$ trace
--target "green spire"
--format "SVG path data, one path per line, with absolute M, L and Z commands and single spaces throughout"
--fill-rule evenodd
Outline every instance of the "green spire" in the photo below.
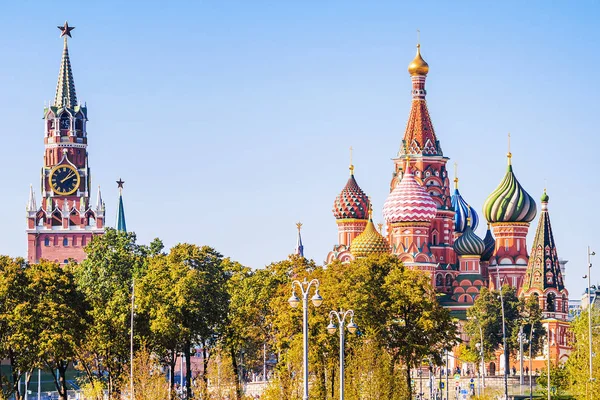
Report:
M 64 107 L 73 109 L 77 104 L 77 100 L 73 76 L 70 61 L 67 42 L 67 36 L 71 37 L 70 32 L 75 27 L 69 27 L 66 21 L 64 27 L 58 27 L 62 32 L 61 36 L 64 37 L 64 45 L 60 69 L 58 79 L 56 94 L 54 102 L 54 106 L 60 108 Z
M 117 182 L 119 190 L 119 198 L 117 214 L 116 231 L 127 232 L 126 225 L 124 208 L 123 203 L 122 193 L 124 181 L 120 178 Z

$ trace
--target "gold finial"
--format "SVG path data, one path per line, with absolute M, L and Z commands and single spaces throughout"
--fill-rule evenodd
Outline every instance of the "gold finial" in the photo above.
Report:
M 458 184 L 459 180 L 458 175 L 458 165 L 456 161 L 454 164 L 454 173 L 455 177 L 454 179 L 455 189 L 458 189 Z
M 377 224 L 379 233 L 382 234 L 383 230 L 383 223 L 379 223 Z
M 368 210 L 369 216 L 369 220 L 373 219 L 372 218 L 372 209 L 369 204 L 369 212 Z
M 299 232 L 300 232 L 301 229 L 303 225 L 301 222 L 297 222 L 296 225 Z
M 417 52 L 415 57 L 408 67 L 408 71 L 411 76 L 426 76 L 429 70 L 429 67 L 426 61 L 422 57 L 420 53 L 420 32 L 421 31 L 417 30 L 418 38 L 417 48 Z
M 353 158 L 353 148 L 351 145 L 349 149 L 350 151 L 350 165 L 349 167 L 351 175 L 353 175 L 354 171 Z
M 508 136 L 508 151 L 507 156 L 508 160 L 508 164 L 511 165 L 511 160 L 512 156 L 511 149 L 511 135 L 509 131 Z

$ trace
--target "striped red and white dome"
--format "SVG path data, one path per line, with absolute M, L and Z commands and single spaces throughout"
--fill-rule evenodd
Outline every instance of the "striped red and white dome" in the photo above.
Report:
M 390 193 L 387 198 L 384 204 L 383 211 L 384 218 L 388 223 L 403 222 L 431 222 L 435 217 L 437 209 L 436 203 L 426 191 L 416 180 L 409 167 L 407 169 L 402 179 Z

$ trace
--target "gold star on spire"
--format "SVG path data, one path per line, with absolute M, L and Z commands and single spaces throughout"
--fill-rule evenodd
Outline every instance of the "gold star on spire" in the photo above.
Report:
M 58 29 L 61 30 L 61 34 L 60 37 L 69 36 L 67 37 L 72 37 L 71 35 L 71 31 L 76 28 L 74 27 L 69 27 L 68 23 L 69 22 L 65 21 L 64 26 L 57 26 Z

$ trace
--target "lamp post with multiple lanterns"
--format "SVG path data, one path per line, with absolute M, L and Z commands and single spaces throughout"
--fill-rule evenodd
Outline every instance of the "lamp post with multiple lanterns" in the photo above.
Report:
M 335 334 L 335 333 L 339 325 L 340 345 L 339 355 L 340 365 L 340 400 L 344 400 L 344 382 L 345 366 L 344 368 L 345 360 L 344 348 L 345 342 L 345 332 L 346 328 L 352 334 L 356 332 L 358 328 L 357 324 L 353 321 L 354 313 L 353 309 L 344 311 L 340 309 L 340 311 L 331 310 L 329 315 L 330 319 L 330 322 L 327 329 L 330 334 Z M 345 326 L 345 319 L 349 316 L 351 321 Z M 334 315 L 337 318 L 338 326 L 335 325 L 333 319 Z
M 291 307 L 296 308 L 300 303 L 300 298 L 297 296 L 294 288 L 297 287 L 302 295 L 303 313 L 303 395 L 303 400 L 308 400 L 308 337 L 308 298 L 311 287 L 315 286 L 315 293 L 312 297 L 311 300 L 314 306 L 318 307 L 322 304 L 323 300 L 319 293 L 319 282 L 316 278 L 308 282 L 305 277 L 304 281 L 294 280 L 292 283 L 292 294 L 288 301 Z

